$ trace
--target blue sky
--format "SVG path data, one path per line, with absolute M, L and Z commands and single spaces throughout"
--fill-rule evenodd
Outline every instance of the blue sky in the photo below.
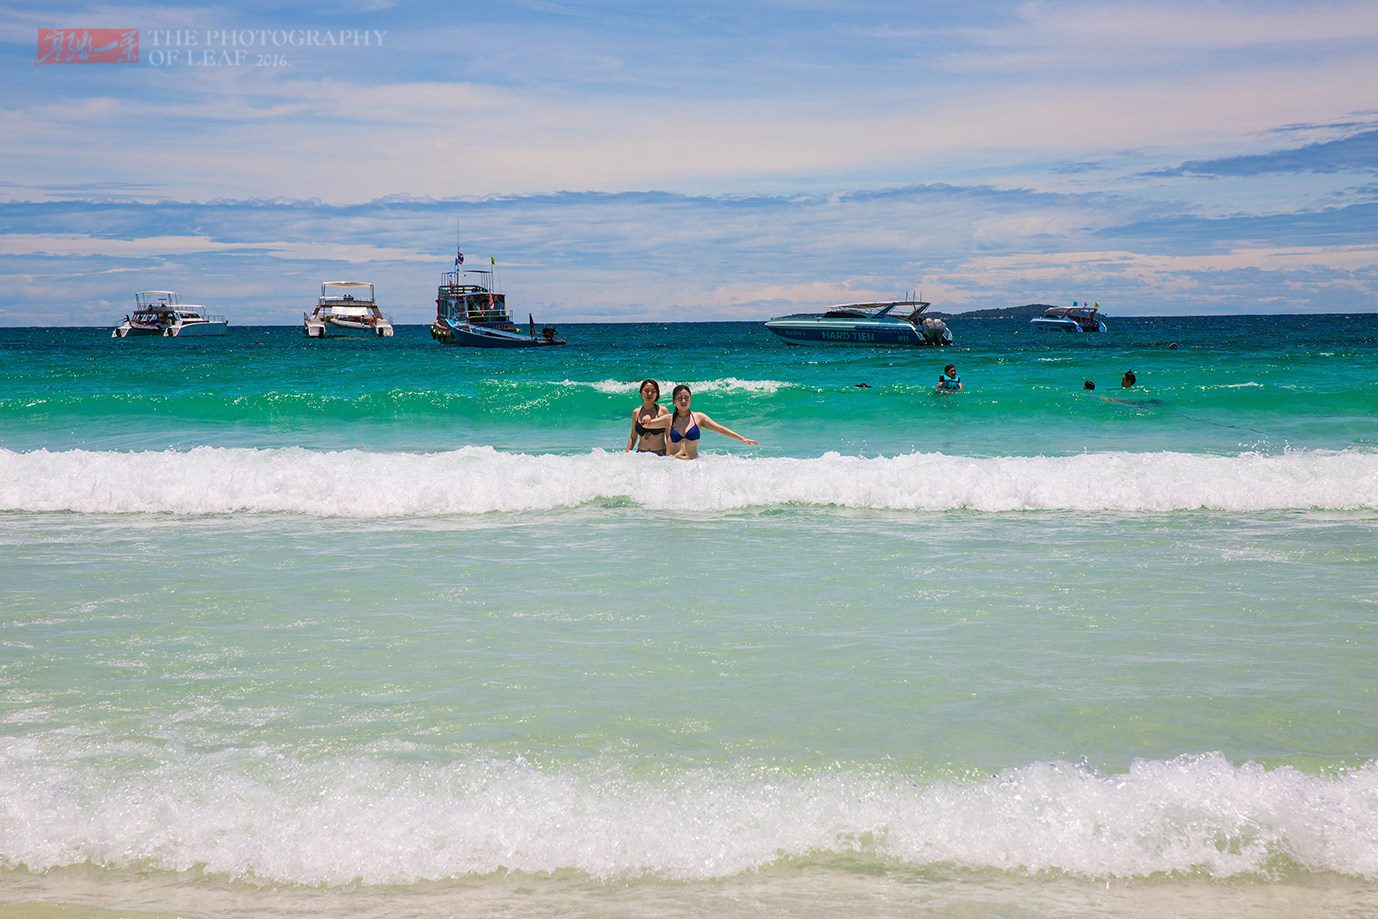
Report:
M 893 296 L 916 288 L 943 311 L 1095 298 L 1109 315 L 1378 311 L 1378 5 L 1269 3 L 499 3 L 101 4 L 18 1 L 0 10 L 0 256 L 0 325 L 110 325 L 125 314 L 137 289 L 173 288 L 244 323 L 297 323 L 324 279 L 371 279 L 398 322 L 427 322 L 436 282 L 460 244 L 468 259 L 497 257 L 513 307 L 545 321 L 753 319 L 844 300 Z M 39 28 L 139 28 L 141 63 L 34 65 Z

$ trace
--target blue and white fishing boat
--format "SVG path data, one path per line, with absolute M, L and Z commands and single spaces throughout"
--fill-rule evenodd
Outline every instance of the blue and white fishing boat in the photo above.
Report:
M 1077 306 L 1074 301 L 1073 307 L 1054 307 L 1047 309 L 1043 315 L 1030 320 L 1030 324 L 1040 329 L 1071 333 L 1106 332 L 1108 327 L 1098 317 L 1098 302 L 1094 307 L 1085 305 Z
M 520 348 L 565 345 L 567 340 L 556 338 L 556 328 L 545 326 L 537 336 L 534 321 L 529 317 L 529 330 L 525 333 L 512 321 L 503 293 L 497 290 L 496 269 L 465 269 L 444 272 L 438 289 L 436 319 L 431 329 L 433 339 L 444 344 L 488 348 Z M 460 255 L 455 261 L 463 262 Z
M 866 346 L 941 346 L 951 344 L 952 336 L 944 321 L 934 318 L 922 318 L 921 314 L 930 304 L 920 300 L 897 300 L 889 302 L 840 304 L 829 307 L 824 313 L 803 313 L 774 318 L 765 323 L 766 328 L 788 343 Z

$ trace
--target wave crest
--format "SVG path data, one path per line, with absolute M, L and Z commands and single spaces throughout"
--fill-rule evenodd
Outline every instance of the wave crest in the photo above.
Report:
M 713 511 L 791 505 L 926 511 L 965 509 L 987 512 L 1046 510 L 1161 512 L 1200 509 L 1246 512 L 1282 509 L 1378 510 L 1378 452 L 1357 450 L 1211 456 L 1173 453 L 1111 453 L 1056 457 L 975 458 L 926 453 L 868 458 L 830 453 L 810 459 L 708 455 L 693 464 L 597 450 L 581 455 L 526 455 L 477 446 L 430 454 L 199 447 L 186 452 L 0 451 L 0 510 L 40 512 L 220 514 L 277 513 L 364 518 L 472 514 L 555 509 L 602 501 L 630 501 L 651 509 Z
M 336 885 L 409 883 L 514 870 L 544 872 L 573 869 L 601 879 L 649 875 L 679 879 L 724 878 L 793 858 L 829 853 L 865 855 L 917 865 L 944 864 L 1025 874 L 1054 871 L 1091 878 L 1203 873 L 1213 877 L 1271 874 L 1283 864 L 1367 878 L 1378 876 L 1378 767 L 1374 764 L 1337 776 L 1309 776 L 1287 767 L 1234 766 L 1217 753 L 1137 762 L 1125 774 L 1107 774 L 1065 763 L 1034 763 L 971 784 L 941 781 L 919 786 L 901 776 L 845 769 L 811 777 L 790 777 L 772 769 L 688 770 L 656 780 L 632 778 L 616 768 L 596 774 L 552 772 L 519 761 L 473 760 L 445 766 L 395 763 L 357 756 L 307 762 L 263 748 L 204 754 L 162 754 L 162 762 L 137 771 L 112 771 L 89 762 L 54 761 L 21 740 L 10 740 L 0 761 L 0 863 L 40 871 L 76 863 L 183 871 L 202 864 L 211 873 L 271 882 Z

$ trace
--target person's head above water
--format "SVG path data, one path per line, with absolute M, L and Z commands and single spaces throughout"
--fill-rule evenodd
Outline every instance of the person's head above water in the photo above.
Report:
M 954 364 L 949 364 L 944 368 L 944 372 L 947 376 L 952 377 L 956 377 L 956 368 Z
M 672 400 L 675 405 L 675 415 L 679 413 L 682 406 L 687 413 L 691 400 L 691 391 L 689 386 L 685 384 L 679 384 L 672 390 Z
M 1123 388 L 1128 388 L 1134 386 L 1136 383 L 1136 377 L 1133 371 L 1132 370 L 1126 371 L 1122 377 L 1121 384 Z
M 1094 390 L 1095 386 L 1094 381 L 1086 380 L 1083 387 L 1084 390 Z

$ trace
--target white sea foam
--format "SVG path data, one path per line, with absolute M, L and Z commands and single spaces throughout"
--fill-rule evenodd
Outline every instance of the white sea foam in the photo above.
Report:
M 542 770 L 520 761 L 475 760 L 446 766 L 403 764 L 359 756 L 307 762 L 266 749 L 214 753 L 152 752 L 162 762 L 121 770 L 93 764 L 95 750 L 56 752 L 31 739 L 0 740 L 0 864 L 38 871 L 71 864 L 186 870 L 199 864 L 215 874 L 303 884 L 402 883 L 511 870 L 532 872 L 574 869 L 602 879 L 650 874 L 681 879 L 723 878 L 792 858 L 831 853 L 861 853 L 915 865 L 946 864 L 1023 873 L 1058 871 L 1089 878 L 1140 877 L 1167 871 L 1224 877 L 1275 872 L 1287 864 L 1314 871 L 1378 878 L 1378 766 L 1372 764 L 1333 778 L 1227 762 L 1219 753 L 1137 763 L 1125 774 L 1106 774 L 1062 763 L 1035 763 L 974 783 L 912 783 L 903 777 L 846 769 L 805 778 L 743 769 L 681 771 L 657 780 L 632 778 L 616 768 L 570 773 Z M 150 753 L 122 746 L 116 759 Z
M 577 455 L 526 455 L 475 447 L 433 454 L 202 447 L 183 452 L 0 451 L 0 510 L 202 514 L 279 513 L 363 518 L 443 515 L 550 509 L 608 500 L 631 501 L 650 508 L 715 511 L 786 505 L 937 511 L 962 508 L 986 512 L 1049 510 L 1160 512 L 1203 508 L 1245 512 L 1275 509 L 1378 510 L 1378 450 L 1297 451 L 1276 455 L 1213 456 L 1172 453 L 1114 453 L 1053 457 L 975 458 L 926 453 L 874 458 L 828 454 L 810 459 L 709 455 L 689 464 L 652 456 L 595 451 Z
M 694 393 L 721 391 L 734 391 L 772 394 L 793 384 L 770 380 L 741 380 L 733 377 L 707 381 L 690 381 L 688 384 Z M 636 394 L 640 381 L 619 381 L 610 379 L 589 383 L 566 380 L 557 385 L 576 387 L 581 386 L 590 386 L 596 390 L 608 394 Z M 681 381 L 669 381 L 661 380 L 661 384 L 664 396 L 668 396 L 674 385 Z

